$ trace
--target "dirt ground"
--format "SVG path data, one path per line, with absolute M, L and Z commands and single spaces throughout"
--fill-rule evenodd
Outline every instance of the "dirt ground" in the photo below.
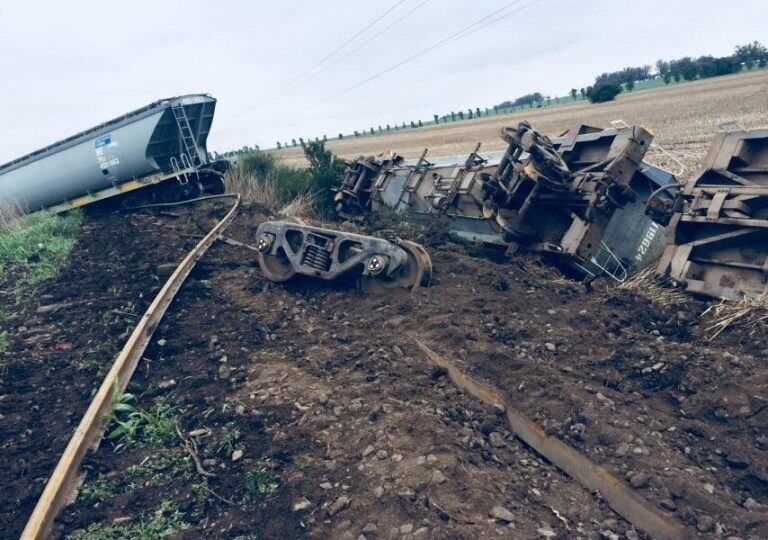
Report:
M 129 386 L 141 410 L 167 403 L 183 436 L 116 447 L 117 440 L 107 440 L 83 463 L 87 476 L 77 502 L 63 511 L 56 529 L 61 536 L 76 535 L 95 523 L 112 529 L 112 538 L 124 537 L 129 527 L 158 522 L 177 538 L 644 538 L 596 494 L 586 490 L 512 436 L 498 413 L 455 388 L 441 370 L 436 370 L 408 337 L 411 332 L 474 376 L 502 391 L 510 403 L 544 428 L 630 483 L 642 496 L 702 538 L 768 538 L 768 416 L 765 329 L 733 328 L 710 343 L 702 313 L 709 303 L 695 299 L 665 306 L 600 281 L 589 291 L 529 255 L 503 262 L 475 256 L 453 242 L 428 245 L 436 270 L 430 287 L 412 295 L 400 290 L 384 297 L 364 296 L 351 284 L 328 284 L 303 279 L 280 286 L 262 279 L 252 252 L 217 243 L 203 259 L 174 302 Z M 2 483 L 0 537 L 17 537 L 72 431 L 114 355 L 164 279 L 156 265 L 176 261 L 226 208 L 221 205 L 103 216 L 90 219 L 66 269 L 34 302 L 11 315 L 13 351 L 3 357 L 0 379 L 0 479 Z M 248 243 L 265 215 L 257 207 L 247 207 L 227 233 Z M 197 470 L 183 441 L 194 441 L 204 474 Z M 53 313 L 39 313 L 41 306 L 68 303 Z
M 765 127 L 768 120 L 768 69 L 647 90 L 620 94 L 614 102 L 594 105 L 581 101 L 550 107 L 520 111 L 509 114 L 456 122 L 388 134 L 362 137 L 347 137 L 342 141 L 329 139 L 328 148 L 344 158 L 352 159 L 361 154 L 372 155 L 391 150 L 412 159 L 417 159 L 426 146 L 432 156 L 467 155 L 479 141 L 485 151 L 503 150 L 506 146 L 499 136 L 500 128 L 515 125 L 526 119 L 544 134 L 557 136 L 574 124 L 585 123 L 603 127 L 616 120 L 646 126 L 656 133 L 656 142 L 675 155 L 691 172 L 721 122 L 738 119 L 747 128 Z M 304 164 L 301 148 L 289 148 L 274 152 L 285 162 L 291 164 Z M 661 165 L 677 171 L 679 165 L 660 150 L 652 150 L 649 156 Z

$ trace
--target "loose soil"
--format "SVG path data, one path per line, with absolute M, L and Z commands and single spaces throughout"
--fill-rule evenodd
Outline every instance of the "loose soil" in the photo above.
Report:
M 177 439 L 154 446 L 138 443 L 117 451 L 109 440 L 85 460 L 86 486 L 77 502 L 63 511 L 56 530 L 64 537 L 94 524 L 137 523 L 177 507 L 185 527 L 175 538 L 474 538 L 483 537 L 544 538 L 644 537 L 606 505 L 598 493 L 590 493 L 512 436 L 498 413 L 455 388 L 409 340 L 410 331 L 472 375 L 502 391 L 509 403 L 594 461 L 635 485 L 639 494 L 702 537 L 768 538 L 767 382 L 765 329 L 735 327 L 711 343 L 700 316 L 709 303 L 695 299 L 666 307 L 601 280 L 590 290 L 567 280 L 533 256 L 501 261 L 480 257 L 451 242 L 428 246 L 436 270 L 430 287 L 413 294 L 398 290 L 384 297 L 363 295 L 351 284 L 296 280 L 279 286 L 262 279 L 253 252 L 221 243 L 213 246 L 183 288 L 157 332 L 130 386 L 144 410 L 159 402 L 173 405 L 180 430 L 196 444 L 206 479 Z M 127 337 L 135 314 L 141 314 L 165 278 L 157 275 L 158 264 L 177 261 L 227 208 L 222 204 L 91 218 L 62 276 L 45 286 L 39 304 L 72 303 L 52 314 L 37 314 L 37 303 L 19 307 L 10 324 L 14 351 L 2 357 L 0 441 L 2 486 L 0 537 L 17 537 L 72 431 L 115 353 Z M 254 206 L 245 208 L 226 234 L 248 243 L 266 214 Z M 488 515 L 497 505 L 512 512 L 511 524 Z M 92 496 L 94 486 L 107 484 L 100 496 Z M 167 464 L 145 472 L 163 457 Z

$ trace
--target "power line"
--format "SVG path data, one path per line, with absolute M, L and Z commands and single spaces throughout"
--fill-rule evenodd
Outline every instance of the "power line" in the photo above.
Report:
M 327 70 L 333 67 L 364 47 L 373 41 L 421 8 L 432 0 L 423 0 L 422 2 L 406 13 L 360 44 L 346 54 L 335 60 L 299 83 L 299 85 L 305 84 Z
M 333 95 L 320 102 L 323 103 L 332 100 L 375 80 L 443 46 L 456 39 L 461 39 L 466 36 L 469 31 L 478 26 L 482 29 L 503 19 L 519 12 L 543 0 L 535 0 L 515 10 L 489 22 L 487 21 L 517 3 L 521 0 L 514 0 L 471 24 L 428 47 L 419 51 L 411 56 Z
M 384 12 L 369 23 L 361 30 L 332 51 L 322 59 L 293 79 L 255 104 L 242 110 L 231 118 L 233 119 L 225 122 L 219 127 L 226 127 L 240 120 L 244 116 L 250 113 L 281 94 L 285 90 L 332 57 L 350 43 L 402 4 L 408 0 L 400 0 Z M 240 133 L 247 128 L 242 128 L 232 133 Z
M 399 0 L 392 6 L 365 26 L 359 31 L 333 50 L 319 61 L 296 77 L 291 80 L 280 88 L 281 91 L 288 88 L 318 67 L 332 57 L 349 44 L 402 4 L 408 0 Z

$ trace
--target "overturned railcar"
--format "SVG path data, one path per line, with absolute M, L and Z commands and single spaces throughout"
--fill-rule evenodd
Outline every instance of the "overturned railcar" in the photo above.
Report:
M 649 205 L 649 212 L 662 222 L 669 222 L 669 244 L 659 262 L 658 273 L 680 284 L 689 292 L 724 299 L 756 298 L 768 294 L 768 129 L 747 130 L 739 127 L 735 129 L 719 133 L 714 138 L 701 170 L 685 184 L 674 200 L 660 200 L 654 196 Z
M 28 212 L 74 202 L 76 206 L 171 179 L 178 180 L 178 185 L 186 191 L 220 191 L 223 185 L 214 165 L 209 161 L 206 146 L 214 115 L 216 99 L 200 93 L 160 100 L 72 136 L 0 166 L 0 203 L 17 206 Z
M 576 276 L 591 279 L 603 274 L 623 282 L 632 271 L 646 266 L 661 255 L 666 241 L 665 229 L 644 213 L 649 196 L 664 186 L 677 186 L 676 178 L 668 172 L 643 160 L 654 135 L 640 127 L 602 129 L 584 125 L 575 126 L 560 137 L 553 139 L 543 136 L 525 122 L 515 128 L 504 128 L 501 136 L 510 144 L 506 152 L 481 154 L 479 144 L 469 156 L 450 158 L 428 158 L 426 150 L 417 162 L 407 162 L 397 155 L 359 158 L 352 164 L 336 196 L 338 213 L 346 219 L 358 219 L 368 215 L 399 213 L 419 222 L 438 216 L 445 220 L 450 231 L 460 237 L 510 251 L 523 248 L 547 254 Z M 658 197 L 672 198 L 662 190 Z

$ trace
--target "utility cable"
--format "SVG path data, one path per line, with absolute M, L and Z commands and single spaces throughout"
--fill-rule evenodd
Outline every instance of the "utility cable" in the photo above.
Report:
M 363 42 L 347 53 L 308 77 L 298 83 L 299 86 L 305 84 L 327 70 L 333 67 L 344 60 L 348 58 L 353 54 L 369 44 L 399 23 L 421 8 L 432 0 L 423 0 L 423 1 L 406 13 L 398 18 L 378 32 Z
M 296 77 L 292 79 L 280 88 L 281 91 L 285 90 L 324 63 L 369 29 L 402 4 L 408 0 L 399 0 L 393 5 L 380 15 L 370 22 L 360 30 L 337 47 L 320 60 Z
M 515 4 L 519 3 L 520 0 L 514 0 L 471 24 L 452 34 L 434 44 L 387 68 L 325 99 L 322 103 L 329 101 L 348 93 L 401 67 L 445 45 L 454 40 L 465 38 L 468 32 L 476 27 L 484 28 L 531 6 L 543 0 L 535 0 L 503 16 L 489 22 L 487 21 Z

